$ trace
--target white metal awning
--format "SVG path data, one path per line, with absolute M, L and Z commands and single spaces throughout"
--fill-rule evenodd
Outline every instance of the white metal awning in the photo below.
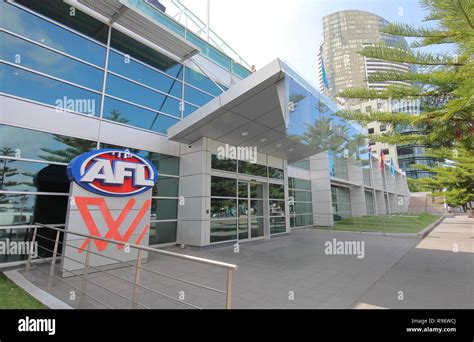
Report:
M 121 32 L 176 61 L 181 62 L 200 52 L 199 48 L 171 30 L 150 16 L 136 8 L 132 3 L 127 0 L 113 0 L 101 1 L 79 0 L 64 0 L 65 3 L 89 15 Z M 144 3 L 143 6 L 150 6 Z
M 207 137 L 220 142 L 236 146 L 256 146 L 259 152 L 285 159 L 290 162 L 299 160 L 317 153 L 314 149 L 294 140 L 287 135 L 287 110 L 285 82 L 285 64 L 277 59 L 272 62 L 257 72 L 249 76 L 184 119 L 168 129 L 168 138 L 172 140 L 189 144 L 203 137 Z

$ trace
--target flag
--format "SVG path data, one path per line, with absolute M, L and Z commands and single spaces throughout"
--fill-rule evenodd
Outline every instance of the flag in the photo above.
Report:
M 329 86 L 326 73 L 324 62 L 322 58 L 321 59 L 321 63 L 322 77 L 323 83 L 326 89 L 329 89 Z
M 383 149 L 380 154 L 380 167 L 382 171 L 385 169 L 385 157 L 383 151 Z
M 395 169 L 393 161 L 393 158 L 391 158 L 390 163 L 390 172 L 392 176 L 395 176 Z

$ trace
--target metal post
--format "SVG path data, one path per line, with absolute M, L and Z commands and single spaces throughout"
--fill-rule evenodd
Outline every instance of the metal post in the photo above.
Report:
M 86 285 L 88 272 L 90 260 L 90 247 L 92 243 L 92 239 L 89 239 L 89 241 L 87 245 L 86 256 L 84 269 L 83 273 L 83 277 L 81 285 L 81 301 L 84 299 L 86 291 Z
M 232 303 L 232 283 L 233 269 L 231 269 L 229 268 L 227 272 L 227 281 L 226 300 L 226 309 L 231 309 Z
M 210 32 L 210 0 L 207 0 L 207 10 L 206 27 L 206 39 L 209 44 Z
M 30 247 L 26 266 L 26 271 L 29 272 L 31 267 L 31 262 L 34 245 L 36 241 L 37 229 L 38 227 L 35 222 L 34 227 L 34 229 Z
M 59 229 L 56 234 L 55 243 L 53 251 L 52 259 L 50 269 L 48 282 L 48 286 L 49 288 L 52 284 L 52 281 L 54 276 L 54 272 L 57 255 L 57 253 L 59 242 L 60 233 Z
M 137 308 L 137 303 L 138 299 L 140 282 L 141 270 L 141 259 L 142 251 L 143 250 L 139 249 L 137 254 L 136 267 L 135 278 L 133 291 L 132 304 L 132 308 L 135 309 Z

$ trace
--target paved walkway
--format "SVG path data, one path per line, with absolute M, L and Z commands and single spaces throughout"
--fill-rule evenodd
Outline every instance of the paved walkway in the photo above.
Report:
M 173 251 L 237 264 L 239 268 L 234 277 L 233 308 L 372 308 L 376 307 L 393 308 L 474 308 L 473 295 L 474 282 L 473 221 L 463 217 L 449 218 L 421 242 L 417 239 L 308 229 L 297 230 L 287 235 L 268 240 L 241 244 L 239 253 L 235 253 L 233 246 L 229 245 L 198 250 L 171 248 Z M 144 267 L 208 286 L 225 289 L 226 274 L 224 270 L 162 256 L 153 256 Z M 224 308 L 225 296 L 147 272 L 142 272 L 143 283 L 149 288 L 175 298 L 184 295 L 185 301 L 204 308 Z M 91 280 L 108 290 L 88 283 L 87 291 L 102 302 L 84 301 L 80 307 L 102 307 L 129 308 L 131 302 L 121 297 L 131 298 L 132 286 L 109 275 L 91 274 Z M 364 258 L 359 258 L 355 255 L 327 255 L 325 251 L 327 242 L 333 243 L 335 239 L 340 242 L 365 242 Z M 70 301 L 70 291 L 80 287 L 80 278 L 66 278 L 65 282 L 55 281 L 48 291 L 72 306 L 78 307 L 78 297 Z M 183 304 L 141 290 L 140 302 L 151 308 L 184 308 Z M 36 267 L 27 277 L 42 288 L 46 288 L 45 273 L 49 270 Z M 131 266 L 111 271 L 113 275 L 133 280 L 134 270 Z M 459 243 L 459 253 L 453 253 L 450 248 L 453 243 Z M 399 291 L 403 291 L 404 299 L 398 300 Z
M 474 220 L 463 215 L 447 218 L 413 249 L 411 250 L 376 282 L 358 301 L 357 305 L 366 304 L 381 307 L 403 309 L 421 308 L 434 309 L 474 309 Z M 403 299 L 398 298 L 402 290 Z

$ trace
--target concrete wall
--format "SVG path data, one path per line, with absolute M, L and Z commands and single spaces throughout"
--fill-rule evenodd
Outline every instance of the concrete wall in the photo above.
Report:
M 384 196 L 384 192 L 380 190 L 376 190 L 375 193 L 375 200 L 377 204 L 377 214 L 379 215 L 383 215 L 388 214 L 388 211 L 386 207 Z
M 181 146 L 180 168 L 179 191 L 179 196 L 184 198 L 184 205 L 178 205 L 177 243 L 186 245 L 203 246 L 209 243 L 209 217 L 210 203 L 209 199 L 210 195 L 210 175 L 208 165 L 210 162 L 207 150 L 207 139 L 203 138 L 192 144 Z
M 445 213 L 445 207 L 443 203 L 442 198 L 432 196 L 428 193 L 424 192 L 417 193 L 412 193 L 410 199 L 408 211 L 417 213 L 422 212 L 441 214 Z
M 367 211 L 365 199 L 364 185 L 363 178 L 363 174 L 360 162 L 356 161 L 348 161 L 348 169 L 349 181 L 355 185 L 350 187 L 350 196 L 352 216 L 362 216 L 367 215 Z
M 310 176 L 312 191 L 313 224 L 317 226 L 332 226 L 333 224 L 331 193 L 331 186 L 329 168 L 329 160 L 326 152 L 323 152 L 310 157 Z

